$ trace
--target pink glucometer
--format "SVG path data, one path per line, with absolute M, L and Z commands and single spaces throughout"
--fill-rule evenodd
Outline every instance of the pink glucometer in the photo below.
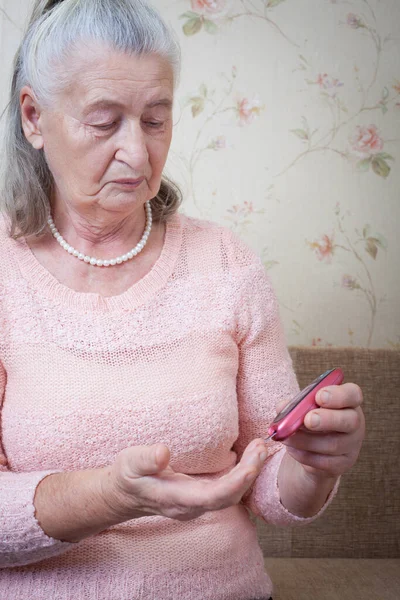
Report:
M 306 414 L 313 409 L 322 408 L 315 403 L 315 397 L 317 393 L 321 388 L 332 385 L 340 385 L 343 381 L 344 376 L 341 368 L 335 368 L 327 371 L 321 375 L 305 388 L 298 393 L 282 410 L 275 418 L 268 430 L 268 437 L 265 442 L 272 438 L 276 441 L 281 441 L 286 439 L 292 435 L 303 425 Z

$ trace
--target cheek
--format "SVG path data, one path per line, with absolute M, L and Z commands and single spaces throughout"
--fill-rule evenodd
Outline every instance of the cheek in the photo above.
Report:
M 57 175 L 74 183 L 74 184 L 85 188 L 99 183 L 103 177 L 112 161 L 115 151 L 113 144 L 104 142 L 104 140 L 99 140 L 85 131 L 78 131 L 73 134 L 69 134 L 64 140 L 64 144 L 56 149 L 52 148 L 52 161 L 54 164 L 54 171 L 53 176 Z

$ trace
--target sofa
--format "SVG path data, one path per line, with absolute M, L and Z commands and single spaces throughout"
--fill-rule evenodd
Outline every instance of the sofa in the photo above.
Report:
M 366 436 L 358 461 L 351 471 L 343 476 L 337 497 L 320 518 L 307 526 L 288 528 L 277 528 L 257 519 L 256 524 L 260 543 L 264 553 L 266 568 L 274 584 L 273 600 L 400 600 L 400 351 L 393 349 L 370 349 L 350 347 L 290 347 L 289 349 L 300 386 L 304 387 L 323 372 L 332 367 L 342 367 L 345 377 L 344 382 L 349 381 L 359 384 L 363 391 L 366 422 Z

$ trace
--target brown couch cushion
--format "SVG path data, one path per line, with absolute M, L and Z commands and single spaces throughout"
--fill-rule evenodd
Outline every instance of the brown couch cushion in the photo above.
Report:
M 399 600 L 400 594 L 400 559 L 287 559 L 267 558 L 265 562 L 266 568 L 274 584 L 273 600 Z
M 400 439 L 400 352 L 396 350 L 351 348 L 307 348 L 291 347 L 290 351 L 300 386 L 304 387 L 320 374 L 331 367 L 342 367 L 346 380 L 359 384 L 364 394 L 364 410 L 367 428 L 366 438 L 358 461 L 351 471 L 344 476 L 336 499 L 322 517 L 306 527 L 279 529 L 258 521 L 257 525 L 264 556 L 277 557 L 388 558 L 400 558 L 400 479 L 399 475 Z

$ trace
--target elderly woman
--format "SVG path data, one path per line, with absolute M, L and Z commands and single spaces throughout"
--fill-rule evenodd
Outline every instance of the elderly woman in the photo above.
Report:
M 0 391 L 2 464 L 0 478 L 0 597 L 12 599 L 219 600 L 267 599 L 273 591 L 248 511 L 278 526 L 307 523 L 318 517 L 333 498 L 341 475 L 355 463 L 364 433 L 361 390 L 353 384 L 331 387 L 318 395 L 319 408 L 308 414 L 303 428 L 283 444 L 264 440 L 278 403 L 287 402 L 298 390 L 280 323 L 276 299 L 259 259 L 227 229 L 178 214 L 179 194 L 162 175 L 171 142 L 173 101 L 179 66 L 178 45 L 158 14 L 142 0 L 38 0 L 16 59 L 7 124 L 4 188 L 2 194 L 0 304 Z

